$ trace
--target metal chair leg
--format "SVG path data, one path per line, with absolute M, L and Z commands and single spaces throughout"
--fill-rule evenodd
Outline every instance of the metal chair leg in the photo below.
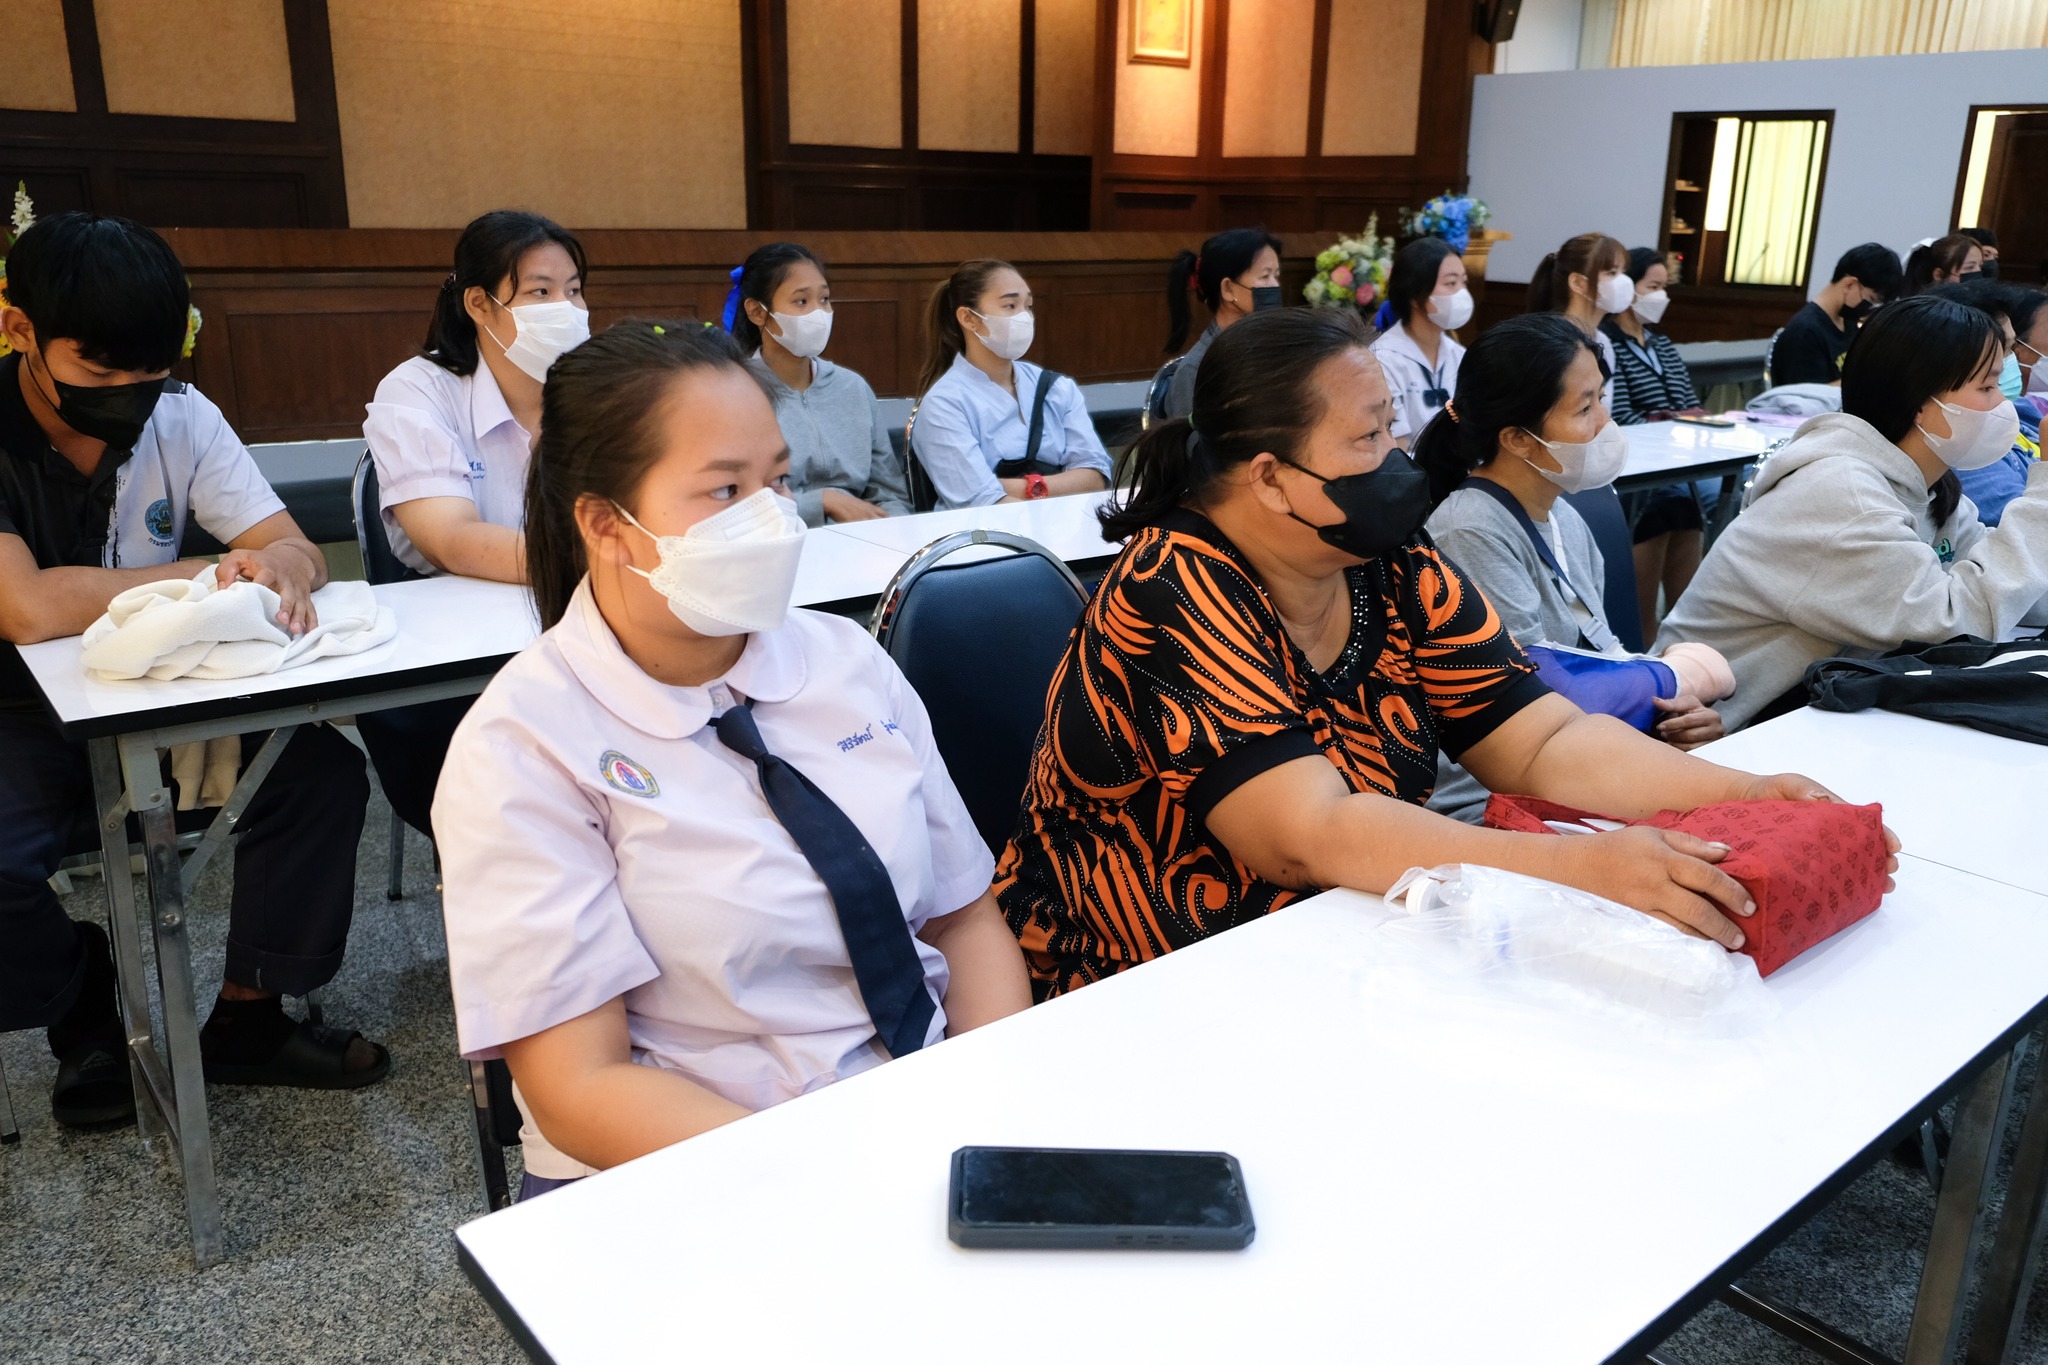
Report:
M 14 1145 L 20 1141 L 18 1129 L 11 1105 L 11 1097 L 6 1081 L 4 1066 L 0 1066 L 0 1144 Z
M 404 858 L 406 839 L 406 824 L 394 809 L 391 819 L 388 865 L 387 900 L 394 901 L 403 899 Z

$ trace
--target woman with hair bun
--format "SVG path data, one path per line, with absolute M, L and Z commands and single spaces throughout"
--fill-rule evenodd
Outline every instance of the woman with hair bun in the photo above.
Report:
M 1191 410 L 1195 379 L 1204 355 L 1221 331 L 1256 312 L 1281 306 L 1280 267 L 1281 239 L 1258 226 L 1226 230 L 1208 238 L 1197 252 L 1181 251 L 1170 265 L 1167 285 L 1170 331 L 1165 350 L 1170 354 L 1180 352 L 1191 328 L 1189 294 L 1198 296 L 1212 317 L 1209 325 L 1173 366 L 1171 378 L 1161 401 L 1162 416 L 1183 417 Z

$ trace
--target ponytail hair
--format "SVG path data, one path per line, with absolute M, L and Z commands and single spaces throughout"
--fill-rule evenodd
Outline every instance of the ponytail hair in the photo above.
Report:
M 787 242 L 776 242 L 757 248 L 733 274 L 734 284 L 725 325 L 743 354 L 751 355 L 762 346 L 762 332 L 748 315 L 744 305 L 746 300 L 758 301 L 771 312 L 773 297 L 795 264 L 806 260 L 824 274 L 825 266 L 821 258 L 804 246 Z
M 1909 296 L 1924 292 L 1935 285 L 1934 273 L 1938 269 L 1944 273 L 1944 282 L 1955 279 L 1970 251 L 1979 246 L 1973 238 L 1957 233 L 1913 247 L 1904 264 L 1904 295 Z
M 629 318 L 564 354 L 550 369 L 543 391 L 541 431 L 530 464 L 525 503 L 525 551 L 528 582 L 543 629 L 558 623 L 589 567 L 586 551 L 575 510 L 582 496 L 595 496 L 626 507 L 664 448 L 659 427 L 667 411 L 662 399 L 676 380 L 696 370 L 734 368 L 753 377 L 732 337 L 709 324 Z
M 1498 454 L 1500 435 L 1515 428 L 1540 436 L 1545 417 L 1563 396 L 1565 374 L 1581 352 L 1594 350 L 1594 343 L 1575 322 L 1554 312 L 1535 312 L 1507 319 L 1478 336 L 1461 361 L 1454 398 L 1415 437 L 1412 457 L 1429 479 L 1432 504 L 1441 503 L 1473 470 L 1489 465 Z
M 965 339 L 956 311 L 962 307 L 975 310 L 992 277 L 1002 270 L 1015 270 L 1008 262 L 989 258 L 966 261 L 934 289 L 927 306 L 926 354 L 915 392 L 920 398 L 945 374 L 953 359 L 965 351 Z
M 1227 279 L 1234 280 L 1251 269 L 1261 252 L 1269 248 L 1279 255 L 1283 249 L 1281 239 L 1260 227 L 1225 230 L 1206 239 L 1198 253 L 1182 250 L 1170 264 L 1167 290 L 1170 330 L 1165 349 L 1166 354 L 1180 354 L 1192 329 L 1187 295 L 1197 293 L 1213 317 L 1220 306 L 1220 284 Z
M 1130 483 L 1119 500 L 1106 504 L 1098 514 L 1105 539 L 1119 542 L 1182 506 L 1199 506 L 1217 477 L 1267 451 L 1286 460 L 1294 457 L 1323 415 L 1326 403 L 1315 373 L 1323 362 L 1352 348 L 1367 349 L 1371 340 L 1355 310 L 1289 308 L 1253 313 L 1221 333 L 1206 353 L 1197 373 L 1192 415 L 1153 424 L 1129 451 Z
M 562 246 L 574 263 L 578 278 L 587 281 L 588 269 L 583 247 L 575 235 L 542 215 L 516 210 L 495 210 L 484 214 L 467 224 L 456 245 L 452 270 L 440 284 L 427 334 L 419 354 L 454 374 L 464 376 L 475 373 L 479 360 L 476 328 L 463 302 L 469 287 L 480 287 L 495 299 L 502 284 L 509 280 L 514 294 L 518 288 L 520 263 L 528 251 L 551 242 Z
M 1599 277 L 1611 270 L 1628 271 L 1628 251 L 1618 240 L 1600 233 L 1588 233 L 1573 237 L 1556 251 L 1545 256 L 1533 274 L 1528 287 L 1528 310 L 1532 312 L 1564 312 L 1572 297 L 1568 280 L 1573 273 L 1583 275 L 1591 287 L 1597 288 Z

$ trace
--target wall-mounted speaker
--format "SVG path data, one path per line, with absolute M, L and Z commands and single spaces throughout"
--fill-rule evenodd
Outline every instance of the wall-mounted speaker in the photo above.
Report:
M 1475 29 L 1478 36 L 1490 43 L 1502 43 L 1513 39 L 1522 0 L 1475 0 Z

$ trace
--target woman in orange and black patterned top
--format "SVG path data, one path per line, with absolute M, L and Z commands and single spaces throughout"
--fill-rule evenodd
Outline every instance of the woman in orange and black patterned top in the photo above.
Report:
M 1105 536 L 1130 539 L 1092 600 L 1055 676 L 1018 828 L 997 871 L 997 896 L 1028 957 L 1039 998 L 1072 989 L 1275 910 L 1318 886 L 1381 891 L 1410 867 L 1470 861 L 1580 886 L 1736 947 L 1750 903 L 1740 885 L 1712 866 L 1726 851 L 1683 834 L 1638 828 L 1568 839 L 1477 829 L 1424 810 L 1441 749 L 1492 786 L 1628 818 L 1731 799 L 1827 797 L 1804 777 L 1755 778 L 1684 755 L 1607 717 L 1589 717 L 1544 687 L 1488 602 L 1420 530 L 1429 509 L 1427 481 L 1391 443 L 1389 391 L 1358 322 L 1343 312 L 1292 309 L 1253 315 L 1217 337 L 1198 378 L 1193 417 L 1153 426 L 1134 452 L 1135 488 L 1104 514 Z

